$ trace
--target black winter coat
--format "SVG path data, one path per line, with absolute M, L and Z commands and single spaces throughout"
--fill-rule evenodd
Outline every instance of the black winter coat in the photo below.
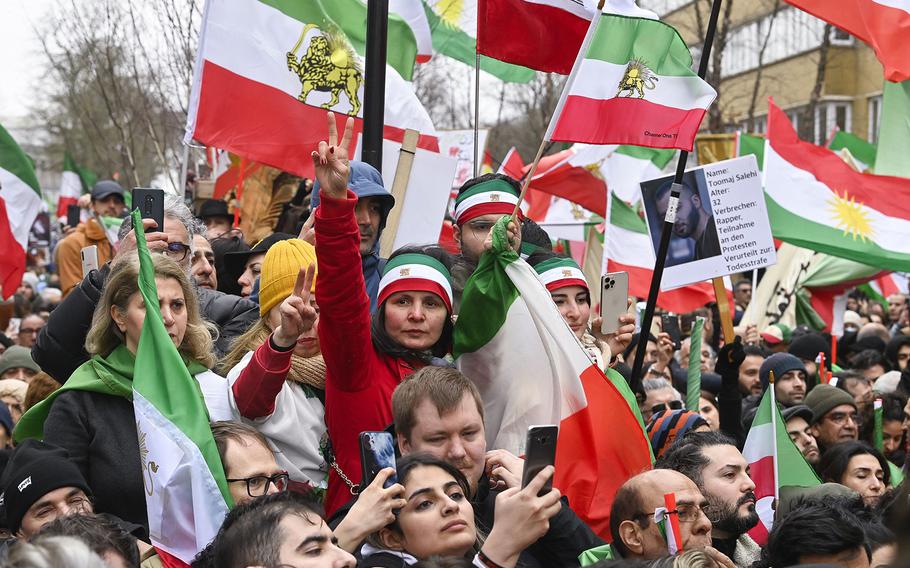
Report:
M 100 299 L 105 282 L 110 270 L 108 264 L 97 270 L 92 270 L 51 313 L 47 323 L 40 331 L 35 345 L 32 349 L 32 358 L 44 371 L 62 384 L 66 381 L 76 368 L 90 358 L 84 347 L 96 305 Z M 227 353 L 233 340 L 252 326 L 259 318 L 259 306 L 248 299 L 202 288 L 196 288 L 202 318 L 216 326 L 220 333 L 214 345 L 215 354 L 218 359 Z

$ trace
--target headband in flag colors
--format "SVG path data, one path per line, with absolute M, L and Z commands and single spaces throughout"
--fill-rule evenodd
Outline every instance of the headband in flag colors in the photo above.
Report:
M 589 289 L 585 276 L 576 262 L 569 258 L 552 258 L 539 263 L 534 268 L 538 275 L 538 277 L 550 292 L 569 286 L 580 286 L 587 290 Z
M 455 202 L 454 218 L 456 223 L 460 226 L 474 218 L 485 215 L 493 214 L 502 215 L 511 215 L 518 201 L 518 196 L 514 187 L 503 179 L 494 178 L 477 184 L 458 196 Z
M 386 266 L 379 284 L 378 295 L 378 303 L 382 304 L 390 295 L 402 291 L 424 291 L 433 293 L 439 296 L 445 304 L 448 311 L 452 312 L 453 297 L 451 285 L 451 277 L 447 268 L 435 258 L 421 253 L 405 253 L 397 256 L 390 260 Z

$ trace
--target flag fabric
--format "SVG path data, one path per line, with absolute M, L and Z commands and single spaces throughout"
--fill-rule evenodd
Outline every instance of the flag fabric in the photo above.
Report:
M 355 140 L 362 129 L 363 101 L 363 61 L 352 49 L 355 39 L 340 32 L 336 22 L 362 12 L 361 26 L 365 20 L 365 8 L 360 0 L 294 2 L 290 0 L 209 0 L 206 4 L 200 38 L 186 129 L 185 142 L 195 140 L 304 177 L 314 177 L 310 154 L 324 135 L 326 109 L 355 116 Z M 438 152 L 433 123 L 411 86 L 393 66 L 387 66 L 383 138 L 401 141 L 407 127 L 422 133 L 417 146 Z M 396 41 L 413 41 L 411 31 L 405 26 Z M 350 21 L 339 27 L 348 32 Z M 394 39 L 396 32 L 390 28 L 389 37 Z
M 637 407 L 631 406 L 622 390 L 625 381 L 619 375 L 609 378 L 589 359 L 533 269 L 507 246 L 504 218 L 494 227 L 493 250 L 483 255 L 476 270 L 466 284 L 460 314 L 455 327 L 453 352 L 458 368 L 475 382 L 485 403 L 485 420 L 488 446 L 506 449 L 518 455 L 523 454 L 528 426 L 542 424 L 558 424 L 560 428 L 556 459 L 555 485 L 567 496 L 574 510 L 599 535 L 609 539 L 609 511 L 613 495 L 624 481 L 651 466 L 651 451 Z M 623 436 L 612 436 L 611 432 L 622 432 Z
M 764 137 L 752 135 L 739 131 L 736 134 L 736 145 L 735 156 L 755 155 L 759 166 L 759 170 L 763 170 L 764 166 L 764 151 L 765 141 Z
M 689 359 L 687 371 L 687 379 L 686 408 L 690 411 L 698 413 L 699 411 L 701 392 L 701 371 L 702 357 L 701 353 L 702 335 L 704 323 L 704 318 L 698 316 L 693 326 L 690 336 Z
M 73 160 L 69 153 L 65 153 L 57 206 L 56 214 L 57 218 L 66 217 L 68 206 L 77 204 L 79 197 L 84 193 L 86 189 L 83 185 L 77 169 Z
M 623 271 L 629 273 L 629 294 L 641 298 L 647 298 L 655 264 L 655 255 L 645 222 L 632 207 L 613 195 L 610 203 L 609 220 L 605 233 L 604 262 L 605 272 Z M 713 286 L 709 282 L 704 282 L 661 292 L 658 296 L 657 305 L 665 310 L 677 313 L 686 313 L 715 301 Z
M 545 138 L 549 140 L 598 144 L 628 144 L 656 148 L 674 148 L 691 151 L 695 136 L 706 110 L 717 96 L 715 90 L 692 70 L 692 58 L 688 47 L 674 28 L 660 21 L 612 14 L 602 14 L 593 20 L 556 108 Z
M 910 162 L 907 158 L 910 154 L 910 79 L 901 83 L 894 83 L 886 82 L 883 89 L 883 97 L 879 136 L 879 150 L 875 156 L 874 171 L 877 175 L 889 175 L 910 178 Z
M 744 457 L 749 464 L 750 476 L 755 484 L 756 508 L 761 521 L 748 533 L 759 545 L 763 546 L 773 525 L 774 513 L 772 503 L 779 493 L 779 488 L 785 486 L 814 487 L 821 483 L 811 467 L 805 460 L 799 450 L 790 439 L 774 398 L 774 388 L 772 384 L 764 393 L 748 434 L 742 452 Z
M 3 253 L 0 257 L 0 294 L 4 300 L 10 298 L 19 286 L 25 270 L 29 233 L 35 219 L 43 207 L 40 187 L 31 161 L 25 153 L 8 132 L 0 124 L 0 249 Z
M 858 171 L 864 171 L 869 170 L 875 165 L 877 149 L 875 145 L 868 142 L 860 137 L 845 131 L 837 130 L 828 145 L 828 148 L 835 151 L 847 150 L 856 163 L 860 166 Z
M 417 50 L 416 63 L 427 63 L 432 57 L 432 38 L 428 20 L 421 0 L 389 0 L 389 16 L 396 15 L 406 22 L 414 36 Z M 396 37 L 393 41 L 397 43 L 399 41 Z
M 676 503 L 675 494 L 671 493 L 666 493 L 664 497 L 665 506 L 656 509 L 653 516 L 654 520 L 665 539 L 667 546 L 669 555 L 672 556 L 682 552 L 682 541 Z
M 887 80 L 897 82 L 910 79 L 910 44 L 907 40 L 907 35 L 910 28 L 910 3 L 906 0 L 841 0 L 834 2 L 827 0 L 785 0 L 790 4 L 844 30 L 871 46 L 884 68 L 884 75 Z
M 424 6 L 431 31 L 434 52 L 447 56 L 472 67 L 476 65 L 477 46 L 478 10 L 477 0 L 423 0 Z M 533 70 L 495 60 L 481 55 L 481 69 L 506 82 L 527 83 L 536 76 Z
M 166 330 L 160 312 L 153 262 L 143 232 L 135 234 L 140 264 L 139 286 L 146 308 L 146 315 L 137 349 L 133 385 L 133 402 L 139 440 L 140 459 L 143 468 L 150 536 L 153 546 L 187 564 L 214 538 L 232 503 L 220 458 L 209 424 L 208 413 L 199 388 Z M 136 227 L 142 223 L 138 209 L 133 212 L 132 222 Z
M 855 171 L 830 150 L 800 140 L 785 114 L 770 101 L 768 137 L 765 153 L 764 186 L 773 236 L 782 241 L 887 270 L 910 271 L 910 203 L 894 197 L 910 193 L 910 179 L 864 174 Z

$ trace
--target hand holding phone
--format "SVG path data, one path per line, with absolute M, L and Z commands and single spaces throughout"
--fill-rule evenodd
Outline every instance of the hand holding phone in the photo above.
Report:
M 541 426 L 531 426 L 528 431 L 526 443 L 525 460 L 522 476 L 521 488 L 525 488 L 538 473 L 548 466 L 555 465 L 556 447 L 559 427 L 555 425 L 543 425 Z M 543 495 L 552 489 L 552 477 L 544 485 L 539 495 Z
M 628 272 L 614 272 L 605 274 L 602 278 L 600 314 L 602 319 L 601 326 L 601 334 L 605 335 L 617 332 L 620 326 L 619 317 L 628 311 Z
M 362 474 L 360 487 L 364 488 L 371 484 L 380 471 L 386 468 L 396 469 L 396 461 L 394 440 L 390 432 L 380 431 L 368 431 L 360 433 L 359 439 L 361 456 Z M 397 483 L 397 475 L 392 474 L 384 484 L 385 489 Z
M 82 263 L 83 277 L 87 276 L 90 271 L 93 270 L 98 269 L 98 262 L 97 245 L 91 245 L 81 249 L 81 259 Z
M 66 226 L 74 228 L 78 226 L 80 222 L 81 211 L 78 205 L 67 205 L 67 215 Z
M 665 314 L 661 314 L 662 330 L 670 336 L 674 343 L 673 346 L 676 351 L 680 350 L 681 346 L 681 333 L 679 323 L 679 316 L 672 314 Z
M 138 208 L 142 219 L 153 219 L 158 225 L 154 228 L 146 228 L 145 232 L 164 232 L 164 190 L 153 188 L 134 188 L 132 191 L 132 204 L 134 208 Z

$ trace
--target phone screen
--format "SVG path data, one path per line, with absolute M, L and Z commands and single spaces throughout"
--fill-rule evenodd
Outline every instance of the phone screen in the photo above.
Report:
M 368 486 L 382 469 L 389 468 L 396 469 L 396 461 L 394 439 L 390 433 L 383 431 L 361 432 L 360 437 L 362 472 L 361 488 Z M 383 485 L 387 488 L 397 483 L 397 476 L 393 474 Z

